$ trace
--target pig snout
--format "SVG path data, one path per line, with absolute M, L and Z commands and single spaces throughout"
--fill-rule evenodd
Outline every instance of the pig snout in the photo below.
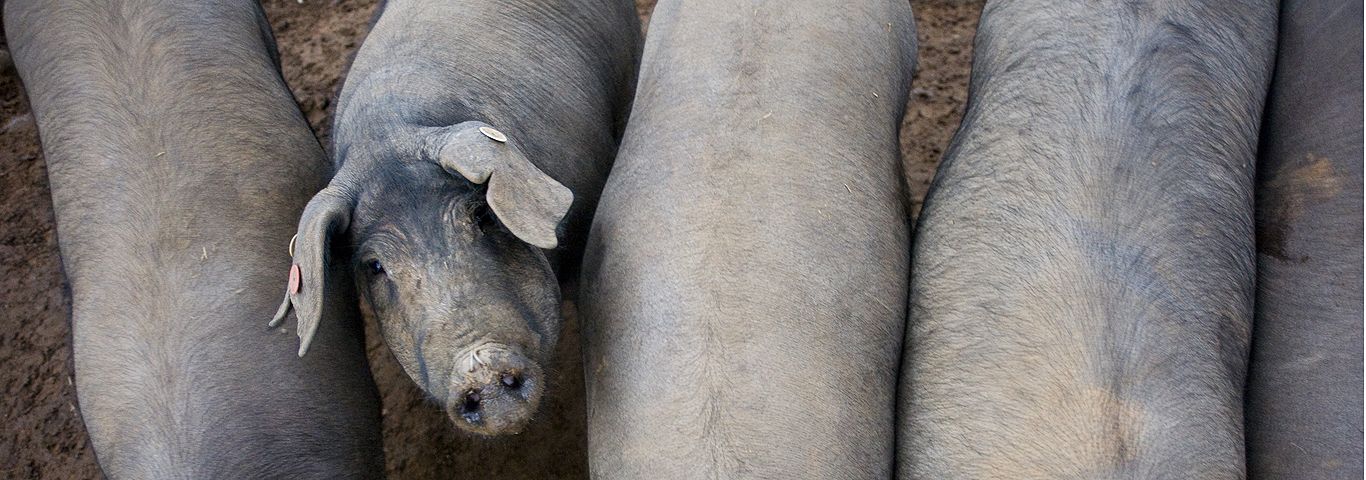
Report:
M 468 431 L 486 435 L 519 433 L 530 420 L 538 406 L 543 389 L 542 371 L 538 364 L 520 353 L 519 349 L 502 344 L 485 344 L 461 353 L 457 356 L 449 390 L 447 413 L 457 425 Z

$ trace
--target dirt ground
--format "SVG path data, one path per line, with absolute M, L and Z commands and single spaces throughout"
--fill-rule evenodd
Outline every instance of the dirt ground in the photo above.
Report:
M 96 479 L 100 474 L 75 405 L 69 342 L 68 309 L 53 226 L 53 215 L 36 127 L 13 69 L 0 69 L 0 217 L 0 416 L 0 478 Z M 386 464 L 391 478 L 453 478 L 474 476 L 500 478 L 575 478 L 587 476 L 581 452 L 582 383 L 570 362 L 555 380 L 560 394 L 549 400 L 538 426 L 513 439 L 490 441 L 461 436 L 409 381 L 380 340 L 373 325 L 367 325 L 370 359 L 383 399 Z M 902 131 L 901 144 L 915 214 L 938 162 L 960 120 L 966 95 L 972 38 L 982 0 L 913 0 L 920 41 L 919 65 Z M 375 7 L 374 0 L 264 0 L 280 48 L 285 77 L 323 144 L 328 144 L 333 103 L 347 61 L 362 40 Z M 565 359 L 577 357 L 577 334 L 566 331 L 560 354 Z M 647 20 L 655 0 L 637 0 L 642 19 Z

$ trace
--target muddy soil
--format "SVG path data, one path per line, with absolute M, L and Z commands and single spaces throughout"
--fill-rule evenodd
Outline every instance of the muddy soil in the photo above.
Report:
M 74 401 L 68 324 L 69 298 L 64 290 L 47 181 L 36 127 L 13 70 L 0 67 L 0 416 L 0 478 L 85 479 L 100 476 Z M 586 474 L 582 433 L 582 383 L 573 360 L 578 355 L 572 305 L 566 305 L 569 326 L 559 354 L 566 360 L 554 382 L 557 391 L 534 428 L 512 439 L 484 440 L 460 434 L 403 374 L 371 324 L 366 326 L 372 368 L 383 397 L 384 432 L 387 467 L 391 478 L 583 478 Z M 920 61 L 900 139 L 914 213 L 918 213 L 920 204 L 940 158 L 958 124 L 966 96 L 972 38 L 981 1 L 914 0 L 920 42 Z M 264 0 L 265 7 L 274 28 L 287 81 L 323 144 L 327 146 L 334 98 L 349 59 L 362 40 L 375 7 L 374 0 Z M 655 0 L 637 0 L 642 19 L 647 20 Z

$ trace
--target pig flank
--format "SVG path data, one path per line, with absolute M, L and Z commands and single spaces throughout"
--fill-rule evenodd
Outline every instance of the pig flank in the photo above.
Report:
M 299 222 L 299 248 L 294 257 L 303 274 L 302 289 L 287 296 L 273 324 L 279 324 L 288 310 L 296 308 L 303 355 L 318 325 L 316 311 L 330 278 L 321 272 L 327 264 L 343 265 L 353 273 L 364 315 L 377 319 L 386 341 L 409 376 L 445 408 L 458 427 L 479 434 L 515 433 L 523 429 L 538 408 L 560 329 L 560 280 L 574 278 L 589 220 L 610 165 L 631 96 L 639 47 L 639 24 L 630 3 L 624 0 L 413 1 L 388 1 L 351 66 L 339 98 L 333 138 L 339 172 L 313 200 Z
M 1252 178 L 1260 113 L 1272 63 L 1276 14 L 1274 2 L 1113 2 L 1002 0 L 987 3 L 977 33 L 969 107 L 927 198 L 915 240 L 906 353 L 901 387 L 898 470 L 900 478 L 1236 478 L 1244 475 L 1241 400 L 1251 326 L 1253 284 Z
M 145 0 L 56 2 L 13 0 L 4 3 L 7 38 L 38 122 L 51 184 L 63 263 L 71 289 L 75 379 L 81 412 L 103 472 L 110 478 L 377 478 L 382 472 L 377 393 L 368 373 L 355 308 L 343 305 L 349 287 L 335 290 L 339 302 L 323 312 L 334 327 L 315 340 L 315 356 L 300 362 L 280 333 L 261 328 L 279 298 L 275 282 L 288 264 L 285 247 L 300 209 L 326 178 L 324 156 L 280 76 L 268 25 L 257 3 L 250 1 L 185 2 Z
M 1281 4 L 1280 37 L 1275 75 L 1269 96 L 1259 156 L 1257 195 L 1258 285 L 1255 326 L 1246 402 L 1248 473 L 1251 478 L 1337 479 L 1362 477 L 1363 329 L 1363 263 L 1362 2 L 1351 1 L 1284 0 Z

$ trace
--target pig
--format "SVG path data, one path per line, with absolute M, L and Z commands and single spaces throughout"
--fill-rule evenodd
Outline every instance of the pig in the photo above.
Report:
M 589 237 L 578 304 L 584 328 L 590 474 L 595 478 L 887 478 L 893 465 L 894 399 L 909 276 L 909 217 L 897 136 L 917 55 L 911 7 L 903 0 L 807 1 L 798 9 L 780 1 L 747 2 L 664 0 L 653 10 L 633 111 Z
M 1362 477 L 1363 331 L 1362 75 L 1362 2 L 1285 0 L 1281 4 L 1278 55 L 1262 130 L 1257 183 L 1257 257 L 1258 287 L 1246 403 L 1248 474 L 1254 478 L 1335 479 Z
M 407 374 L 465 431 L 484 436 L 518 433 L 531 421 L 546 390 L 547 371 L 560 329 L 561 280 L 575 279 L 588 223 L 610 167 L 631 96 L 639 52 L 639 21 L 630 2 L 623 0 L 415 0 L 388 2 L 355 57 L 338 100 L 333 132 L 336 177 L 309 202 L 299 222 L 289 289 L 271 325 L 281 325 L 288 311 L 295 310 L 302 357 L 321 325 L 319 311 L 332 282 L 353 282 L 327 274 L 330 265 L 351 273 L 363 315 L 378 322 L 382 335 Z
M 906 349 L 898 400 L 898 478 L 1240 478 L 1244 473 L 1242 396 L 1251 331 L 1254 283 L 1253 177 L 1260 116 L 1273 62 L 1277 14 L 1274 1 L 1087 2 L 1083 1 L 995 0 L 985 4 L 976 36 L 968 108 L 934 180 L 915 229 Z
M 80 410 L 100 466 L 109 478 L 379 478 L 383 473 L 378 395 L 368 371 L 359 319 L 342 282 L 336 282 L 336 296 L 317 310 L 335 326 L 314 339 L 314 355 L 300 363 L 289 344 L 262 325 L 276 307 L 278 272 L 288 265 L 286 247 L 299 211 L 328 176 L 324 155 L 282 78 L 269 26 L 258 2 L 243 0 L 189 2 L 149 0 L 83 1 L 10 0 L 5 3 L 5 32 L 39 128 L 50 180 L 63 265 L 70 289 L 75 380 Z

